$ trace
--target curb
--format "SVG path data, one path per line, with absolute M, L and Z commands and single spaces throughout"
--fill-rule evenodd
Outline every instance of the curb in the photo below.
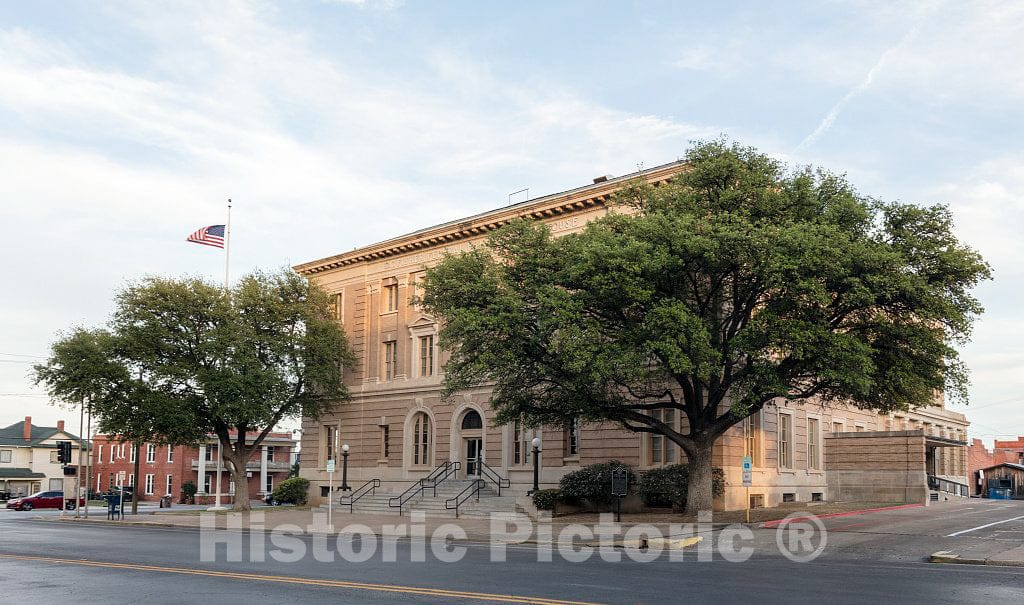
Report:
M 1013 567 L 1024 567 L 1024 561 L 1018 560 L 1002 560 L 991 558 L 987 559 L 969 558 L 964 558 L 949 551 L 939 551 L 930 555 L 928 560 L 932 563 L 945 564 L 974 565 L 1008 566 Z
M 775 528 L 790 522 L 802 521 L 809 520 L 813 518 L 822 519 L 846 517 L 879 512 L 884 512 L 914 508 L 924 507 L 924 504 L 917 503 L 882 507 L 817 515 L 797 517 L 786 519 L 773 520 L 764 522 L 762 528 Z

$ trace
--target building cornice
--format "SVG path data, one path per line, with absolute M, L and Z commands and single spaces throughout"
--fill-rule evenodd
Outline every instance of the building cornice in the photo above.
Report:
M 656 186 L 663 184 L 682 171 L 685 165 L 681 160 L 619 177 L 611 178 L 571 190 L 553 194 L 438 225 L 333 256 L 300 264 L 293 267 L 298 273 L 309 276 L 338 268 L 446 245 L 456 242 L 477 237 L 499 228 L 518 218 L 527 217 L 540 220 L 569 215 L 607 205 L 617 190 L 630 180 L 641 179 Z

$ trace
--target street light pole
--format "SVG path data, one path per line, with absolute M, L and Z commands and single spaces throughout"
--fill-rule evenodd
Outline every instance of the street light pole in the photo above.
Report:
M 343 467 L 342 484 L 340 488 L 342 492 L 343 491 L 348 491 L 351 489 L 347 482 L 347 471 L 349 452 L 349 444 L 342 444 Z
M 534 437 L 531 442 L 533 447 L 533 488 L 527 495 L 531 495 L 539 490 L 539 467 L 540 447 L 541 441 L 539 437 Z

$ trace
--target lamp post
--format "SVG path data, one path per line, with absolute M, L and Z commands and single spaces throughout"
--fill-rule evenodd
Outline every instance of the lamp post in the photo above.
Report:
M 531 495 L 539 490 L 539 467 L 540 447 L 541 441 L 539 437 L 535 437 L 532 439 L 533 455 L 533 488 L 527 495 Z
M 349 444 L 342 444 L 343 469 L 342 484 L 340 488 L 342 492 L 343 491 L 348 491 L 351 489 L 347 482 L 347 469 L 349 453 Z

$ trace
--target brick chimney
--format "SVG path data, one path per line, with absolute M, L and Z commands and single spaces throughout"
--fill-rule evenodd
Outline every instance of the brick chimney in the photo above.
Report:
M 23 438 L 26 442 L 31 440 L 31 416 L 26 416 L 24 421 L 23 430 Z
M 65 429 L 65 421 L 60 419 L 57 423 L 57 430 L 62 433 Z

